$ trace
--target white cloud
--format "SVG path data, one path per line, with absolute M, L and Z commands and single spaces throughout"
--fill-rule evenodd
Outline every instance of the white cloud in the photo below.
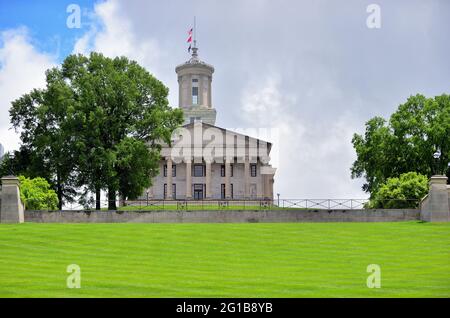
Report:
M 282 82 L 279 75 L 270 74 L 264 79 L 251 84 L 243 90 L 241 101 L 243 116 L 249 125 L 278 129 L 278 140 L 273 140 L 274 144 L 271 157 L 276 158 L 271 163 L 278 168 L 275 179 L 275 192 L 280 193 L 282 198 L 360 198 L 366 196 L 360 191 L 361 181 L 351 181 L 349 169 L 355 159 L 355 155 L 350 142 L 357 122 L 352 116 L 344 112 L 332 122 L 326 121 L 321 121 L 319 116 L 314 122 L 301 117 L 298 112 L 299 100 L 309 101 L 307 97 L 284 92 Z M 330 89 L 334 96 L 336 90 Z
M 45 84 L 45 71 L 55 65 L 54 57 L 44 53 L 38 52 L 32 44 L 25 27 L 11 30 L 3 31 L 0 35 L 0 141 L 4 146 L 6 151 L 18 149 L 19 145 L 19 136 L 14 131 L 10 129 L 9 111 L 12 101 L 35 88 L 43 87 Z
M 157 61 L 160 55 L 160 49 L 155 39 L 149 39 L 143 40 L 136 37 L 131 24 L 127 17 L 123 16 L 118 2 L 114 0 L 103 2 L 95 5 L 94 12 L 89 30 L 80 38 L 75 42 L 73 53 L 87 54 L 92 51 L 100 52 L 109 57 L 125 56 L 136 61 L 148 69 L 151 69 L 154 73 L 157 68 Z

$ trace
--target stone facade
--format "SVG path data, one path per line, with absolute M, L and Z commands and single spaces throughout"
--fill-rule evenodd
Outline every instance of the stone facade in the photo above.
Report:
M 269 165 L 271 144 L 267 142 L 200 122 L 191 124 L 187 124 L 173 134 L 173 147 L 163 144 L 158 176 L 154 178 L 152 187 L 147 190 L 143 198 L 162 200 L 163 199 L 197 199 L 272 199 L 274 176 L 276 169 Z M 199 134 L 199 138 L 194 137 Z
M 120 212 L 114 211 L 57 211 L 53 212 L 41 211 L 25 211 L 25 222 L 48 223 L 251 223 L 306 222 L 389 222 L 418 220 L 420 216 L 420 211 L 412 209 L 394 210 L 387 209 L 367 210 L 334 210 L 330 211 L 324 210 L 272 210 L 246 210 L 224 211 L 157 211 L 147 212 L 125 211 Z
M 223 176 L 222 172 L 225 167 L 223 163 L 213 163 L 208 166 L 206 162 L 198 163 L 186 162 L 184 161 L 176 164 L 172 164 L 175 176 L 172 176 L 172 184 L 176 185 L 172 189 L 173 199 L 225 199 L 222 189 L 229 182 L 230 193 L 228 195 L 228 199 L 252 199 L 273 198 L 273 191 L 271 185 L 267 190 L 265 187 L 265 182 L 266 175 L 261 175 L 261 169 L 263 166 L 260 162 L 256 163 L 256 176 L 252 177 L 250 174 L 246 178 L 245 171 L 245 163 L 230 162 L 230 175 L 232 168 L 233 174 L 229 179 Z M 165 187 L 167 192 L 167 185 L 169 181 L 167 175 L 167 160 L 160 160 L 160 172 L 154 180 L 154 185 L 149 190 L 149 199 L 165 199 L 164 192 Z M 194 176 L 194 165 L 202 166 L 203 176 Z M 207 180 L 206 173 L 206 169 L 210 169 L 210 180 Z M 190 182 L 187 170 L 191 170 L 190 177 Z M 207 184 L 209 184 L 209 189 L 210 196 L 207 192 Z M 191 192 L 186 188 L 190 183 Z M 249 187 L 246 193 L 246 183 Z M 168 197 L 166 192 L 166 199 Z

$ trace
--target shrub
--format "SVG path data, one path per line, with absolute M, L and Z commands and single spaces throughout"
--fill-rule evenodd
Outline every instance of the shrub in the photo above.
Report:
M 371 197 L 369 204 L 369 208 L 415 208 L 418 206 L 418 202 L 428 193 L 428 180 L 426 176 L 413 172 L 409 172 L 400 175 L 400 177 L 388 178 L 386 182 L 381 185 L 376 193 Z
M 57 209 L 58 205 L 58 200 L 57 195 L 55 191 L 51 189 L 49 183 L 43 178 L 36 178 L 32 179 L 21 176 L 19 177 L 20 183 L 20 187 L 21 199 L 25 206 L 25 209 L 30 210 L 53 210 Z

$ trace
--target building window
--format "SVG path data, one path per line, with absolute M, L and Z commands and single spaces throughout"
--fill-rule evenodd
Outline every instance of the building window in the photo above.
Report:
M 193 105 L 197 105 L 198 103 L 198 87 L 192 87 L 192 103 Z
M 205 184 L 194 184 L 193 187 L 194 199 L 197 200 L 202 200 L 205 196 L 206 191 L 205 190 Z
M 224 199 L 226 198 L 225 189 L 225 184 L 221 184 L 221 198 Z M 233 184 L 230 184 L 230 195 L 232 199 L 234 196 L 233 191 L 234 193 L 234 189 Z
M 172 184 L 172 199 L 176 200 L 176 184 Z M 167 184 L 164 184 L 164 191 L 163 189 L 164 194 L 164 198 L 167 199 L 168 199 L 167 196 Z
M 193 124 L 193 123 L 201 121 L 201 117 L 190 117 L 190 123 Z
M 205 166 L 202 164 L 194 164 L 193 169 L 194 169 L 193 174 L 194 177 L 204 177 L 205 175 Z
M 221 165 L 221 177 L 225 177 L 226 175 L 225 169 L 225 165 Z M 234 171 L 233 172 L 234 168 L 233 170 L 233 164 L 230 164 L 230 177 L 233 177 Z
M 198 79 L 192 79 L 193 84 L 194 83 L 198 83 Z
M 176 165 L 172 165 L 172 177 L 176 177 Z M 164 177 L 167 177 L 167 165 L 164 165 L 164 171 L 163 173 Z
M 257 165 L 255 164 L 251 164 L 250 167 L 251 177 L 256 177 L 257 175 Z

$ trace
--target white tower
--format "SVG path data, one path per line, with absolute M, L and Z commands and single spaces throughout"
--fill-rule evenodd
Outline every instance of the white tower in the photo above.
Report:
M 214 71 L 214 67 L 204 62 L 199 60 L 197 52 L 198 50 L 194 40 L 194 46 L 192 49 L 192 57 L 186 62 L 177 66 L 175 70 L 178 76 L 179 90 L 179 107 L 183 109 L 184 114 L 185 124 L 197 121 L 201 121 L 208 124 L 215 125 L 216 115 L 216 111 L 212 106 L 211 89 L 212 75 Z

